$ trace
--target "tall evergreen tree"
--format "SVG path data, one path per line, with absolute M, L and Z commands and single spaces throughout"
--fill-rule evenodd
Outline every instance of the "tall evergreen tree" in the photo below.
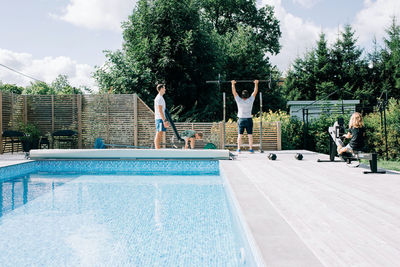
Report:
M 396 18 L 394 17 L 390 26 L 386 31 L 387 35 L 387 38 L 384 38 L 385 47 L 382 51 L 382 57 L 384 64 L 384 69 L 381 74 L 381 78 L 384 82 L 382 89 L 388 92 L 388 96 L 400 99 L 400 26 L 396 24 Z
M 319 41 L 317 43 L 317 47 L 315 52 L 316 58 L 316 63 L 314 67 L 314 71 L 316 78 L 316 86 L 315 84 L 316 92 L 316 98 L 321 99 L 325 98 L 335 90 L 334 83 L 332 77 L 332 72 L 333 68 L 331 60 L 331 56 L 328 48 L 324 33 L 321 33 Z
M 367 55 L 366 60 L 368 64 L 365 68 L 366 69 L 365 73 L 367 74 L 363 78 L 363 83 L 362 94 L 359 94 L 360 98 L 363 99 L 360 106 L 361 110 L 365 113 L 369 113 L 373 111 L 377 103 L 377 98 L 379 95 L 383 84 L 380 78 L 380 72 L 381 74 L 384 67 L 381 54 L 381 51 L 377 43 L 376 38 L 373 38 L 373 51 Z
M 288 100 L 313 100 L 317 98 L 317 93 L 316 89 L 317 81 L 316 71 L 317 67 L 317 60 L 316 51 L 317 50 L 313 49 L 305 54 L 303 59 L 299 57 L 297 58 L 292 66 L 292 69 L 288 72 L 286 81 L 285 82 L 284 90 Z
M 362 94 L 363 78 L 365 75 L 365 66 L 367 66 L 366 62 L 361 57 L 363 50 L 357 46 L 357 38 L 355 38 L 355 33 L 350 25 L 345 25 L 344 30 L 341 34 L 341 38 L 339 38 L 334 45 L 332 52 L 334 68 L 333 70 L 336 88 L 342 89 L 339 98 L 345 98 L 349 99 L 358 98 Z

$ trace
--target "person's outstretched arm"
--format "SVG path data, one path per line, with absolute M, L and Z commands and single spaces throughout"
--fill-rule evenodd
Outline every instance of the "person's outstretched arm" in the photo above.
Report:
M 232 93 L 234 97 L 235 99 L 237 95 L 238 95 L 235 87 L 236 81 L 234 80 L 231 81 L 232 87 Z
M 258 86 L 259 80 L 254 80 L 254 84 L 255 84 L 253 93 L 252 94 L 253 97 L 255 98 L 258 92 Z

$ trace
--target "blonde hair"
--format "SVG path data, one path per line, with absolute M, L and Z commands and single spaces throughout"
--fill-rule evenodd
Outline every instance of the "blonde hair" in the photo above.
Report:
M 362 128 L 364 125 L 362 117 L 360 113 L 356 112 L 354 112 L 351 117 L 349 123 L 349 128 Z

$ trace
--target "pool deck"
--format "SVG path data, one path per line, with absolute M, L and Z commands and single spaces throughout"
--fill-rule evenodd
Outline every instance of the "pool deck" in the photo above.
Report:
M 222 167 L 235 194 L 249 228 L 253 235 L 260 252 L 267 266 L 398 266 L 400 259 L 400 174 L 393 172 L 382 174 L 363 174 L 364 168 L 350 168 L 343 162 L 318 163 L 317 158 L 328 159 L 329 156 L 305 151 L 276 151 L 277 161 L 267 160 L 268 153 L 240 154 L 235 161 L 221 161 Z M 296 152 L 303 152 L 304 158 L 301 162 L 294 158 Z
M 275 151 L 278 157 L 276 161 L 266 159 L 269 152 L 250 154 L 244 151 L 234 160 L 221 160 L 221 166 L 233 190 L 249 229 L 267 266 L 398 266 L 400 259 L 400 173 L 390 172 L 383 174 L 363 174 L 363 168 L 348 168 L 344 162 L 317 163 L 318 158 L 327 160 L 328 156 L 306 151 Z M 0 167 L 25 162 L 24 153 L 0 155 Z M 301 161 L 294 160 L 294 154 L 298 152 L 302 152 L 305 158 Z
M 0 167 L 3 167 L 11 165 L 18 164 L 25 162 L 32 161 L 30 160 L 25 159 L 25 153 L 21 152 L 16 152 L 12 154 L 10 153 L 0 154 Z

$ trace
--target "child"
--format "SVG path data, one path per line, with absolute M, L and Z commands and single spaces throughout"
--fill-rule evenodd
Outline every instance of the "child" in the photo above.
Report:
M 197 132 L 197 133 L 193 130 L 186 130 L 181 133 L 181 137 L 185 140 L 185 149 L 188 149 L 188 145 L 190 140 L 190 145 L 191 149 L 194 149 L 195 147 L 195 140 L 202 139 L 203 135 L 201 132 Z
M 341 154 L 346 152 L 351 153 L 355 151 L 362 151 L 364 147 L 364 137 L 365 133 L 363 120 L 361 114 L 357 112 L 356 112 L 354 113 L 353 113 L 350 119 L 349 126 L 349 131 L 344 137 L 348 139 L 351 138 L 351 139 L 348 145 L 344 147 L 340 146 L 338 146 L 338 153 Z

